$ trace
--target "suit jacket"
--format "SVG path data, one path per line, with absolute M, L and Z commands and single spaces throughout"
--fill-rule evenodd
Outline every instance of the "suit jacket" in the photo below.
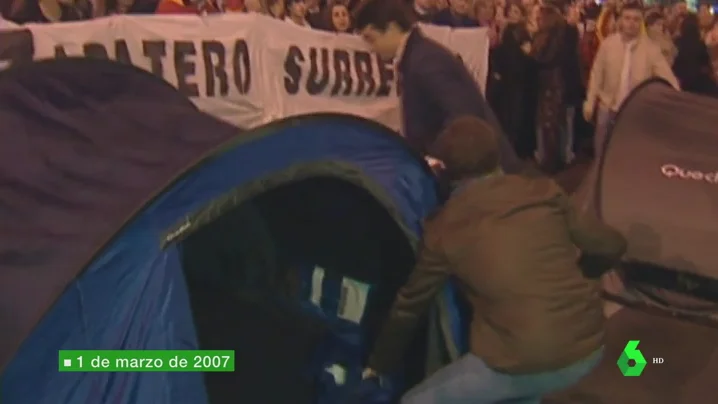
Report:
M 459 189 L 435 216 L 427 220 L 424 237 L 416 266 L 405 285 L 400 289 L 387 322 L 379 334 L 368 366 L 380 372 L 392 371 L 397 365 L 418 321 L 428 309 L 448 277 L 456 278 L 472 309 L 470 350 L 492 368 L 502 372 L 518 374 L 556 370 L 581 360 L 602 346 L 604 321 L 599 280 L 587 277 L 578 265 L 578 250 L 589 256 L 603 258 L 589 261 L 604 266 L 613 266 L 625 251 L 627 242 L 620 234 L 591 217 L 579 217 L 568 198 L 553 180 L 545 177 L 532 178 L 514 175 L 499 175 L 493 177 L 474 179 Z
M 600 46 L 591 71 L 587 92 L 586 101 L 591 109 L 595 109 L 596 101 L 611 109 L 618 109 L 620 83 L 625 53 L 625 45 L 620 34 L 612 34 L 601 42 Z M 635 86 L 653 77 L 663 78 L 676 88 L 680 88 L 677 80 L 660 49 L 650 38 L 642 34 L 638 39 L 633 52 L 631 71 L 631 83 Z
M 488 104 L 475 80 L 460 59 L 440 44 L 423 36 L 418 30 L 414 29 L 409 35 L 401 59 L 398 63 L 397 70 L 399 77 L 404 128 L 404 134 L 411 145 L 421 154 L 427 154 L 429 148 L 439 134 L 450 121 L 462 115 L 473 115 L 485 120 L 492 124 L 500 134 L 502 167 L 508 173 L 518 172 L 523 166 L 503 132 L 495 115 Z

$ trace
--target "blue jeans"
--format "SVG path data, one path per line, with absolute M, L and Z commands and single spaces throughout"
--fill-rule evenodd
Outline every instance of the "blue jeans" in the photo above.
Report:
M 401 400 L 401 404 L 540 404 L 542 397 L 551 393 L 563 390 L 575 384 L 592 371 L 600 362 L 603 356 L 603 347 L 587 357 L 567 367 L 550 372 L 516 375 L 500 373 L 491 369 L 477 356 L 469 354 L 435 373 L 424 382 L 407 393 Z

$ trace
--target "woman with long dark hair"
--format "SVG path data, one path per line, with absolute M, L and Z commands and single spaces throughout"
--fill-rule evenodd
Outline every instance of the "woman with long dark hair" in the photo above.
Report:
M 561 132 L 566 119 L 564 104 L 565 86 L 563 71 L 566 23 L 558 9 L 551 6 L 542 6 L 539 11 L 537 23 L 538 29 L 531 46 L 530 55 L 537 64 L 538 72 L 538 93 L 536 121 L 537 125 L 537 149 L 535 155 L 537 162 L 542 169 L 550 174 L 562 168 Z
M 337 2 L 326 8 L 325 21 L 325 25 L 329 31 L 340 33 L 351 33 L 352 31 L 351 17 L 349 9 L 346 3 L 342 2 Z
M 701 36 L 699 22 L 697 16 L 693 14 L 689 14 L 683 20 L 680 27 L 680 33 L 676 41 L 676 46 L 678 50 L 673 66 L 673 70 L 680 83 L 682 90 L 707 95 L 716 95 L 718 92 L 716 88 L 716 83 L 713 78 L 713 71 L 709 54 L 706 45 Z
M 674 42 L 666 32 L 665 24 L 665 20 L 662 13 L 659 11 L 651 11 L 646 15 L 645 20 L 646 31 L 649 38 L 654 41 L 654 43 L 660 47 L 662 53 L 670 65 L 672 65 L 676 55 L 676 48 Z
M 575 158 L 576 112 L 580 110 L 585 93 L 581 76 L 580 55 L 579 51 L 581 32 L 579 27 L 580 21 L 580 9 L 574 4 L 565 7 L 565 18 L 562 54 L 562 74 L 564 85 L 563 99 L 565 114 L 565 118 L 561 141 L 563 163 L 570 164 Z
M 495 74 L 498 78 L 498 90 L 499 96 L 492 100 L 499 120 L 506 134 L 512 142 L 517 153 L 521 157 L 529 157 L 535 147 L 535 137 L 534 124 L 535 104 L 529 102 L 535 92 L 532 87 L 534 81 L 532 76 L 534 72 L 531 59 L 521 47 L 531 43 L 531 37 L 526 26 L 527 10 L 518 2 L 506 4 L 505 15 L 507 23 L 503 31 L 500 43 L 494 53 L 495 61 Z
M 302 27 L 311 28 L 309 21 L 307 19 L 307 8 L 304 0 L 286 0 L 285 22 L 286 21 Z

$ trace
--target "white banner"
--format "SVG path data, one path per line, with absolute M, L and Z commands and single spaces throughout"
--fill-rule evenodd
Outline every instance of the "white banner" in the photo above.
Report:
M 392 64 L 378 59 L 358 36 L 316 31 L 257 14 L 226 14 L 202 17 L 194 16 L 120 16 L 75 23 L 33 24 L 20 27 L 32 33 L 34 60 L 67 56 L 86 56 L 125 61 L 160 76 L 193 100 L 200 109 L 240 127 L 254 127 L 283 117 L 319 112 L 339 112 L 353 114 L 375 120 L 395 129 L 399 127 L 399 110 Z M 453 29 L 443 27 L 421 26 L 425 34 L 443 44 L 460 56 L 483 89 L 487 80 L 488 38 L 486 29 Z M 4 51 L 0 42 L 0 65 L 11 63 L 15 53 L 21 53 L 15 37 L 14 49 Z

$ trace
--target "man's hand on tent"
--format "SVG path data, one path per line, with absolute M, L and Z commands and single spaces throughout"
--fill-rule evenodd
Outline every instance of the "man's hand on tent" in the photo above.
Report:
M 432 170 L 436 173 L 438 173 L 442 171 L 445 167 L 444 163 L 441 160 L 428 156 L 425 159 Z

